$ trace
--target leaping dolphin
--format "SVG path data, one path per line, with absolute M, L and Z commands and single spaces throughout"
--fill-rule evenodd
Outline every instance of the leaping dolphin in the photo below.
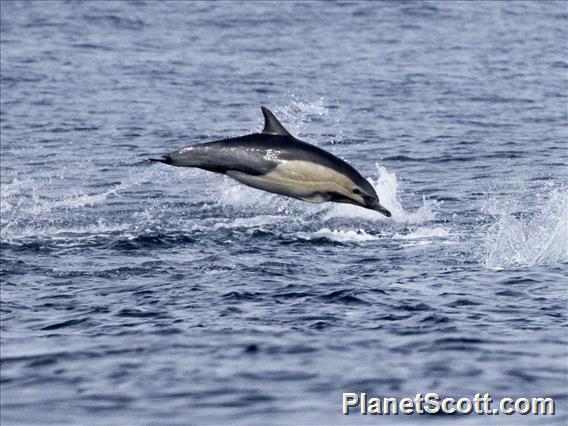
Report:
M 389 218 L 392 214 L 380 203 L 375 189 L 359 172 L 343 160 L 320 148 L 297 139 L 288 132 L 269 109 L 261 107 L 265 120 L 263 132 L 227 139 L 187 146 L 155 160 L 178 167 L 194 167 L 213 172 L 225 174 L 238 181 L 251 187 L 313 203 L 334 202 L 352 204 L 380 212 Z

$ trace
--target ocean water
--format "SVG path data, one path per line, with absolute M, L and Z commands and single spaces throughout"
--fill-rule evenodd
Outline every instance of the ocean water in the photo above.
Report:
M 564 2 L 297 2 L 207 3 L 177 2 L 1 2 L 1 424 L 309 424 L 418 423 L 421 416 L 376 418 L 341 414 L 341 392 L 364 392 L 376 396 L 404 397 L 427 392 L 458 398 L 488 392 L 493 397 L 554 397 L 557 406 L 554 418 L 449 416 L 429 418 L 446 424 L 499 423 L 568 423 L 567 271 L 568 259 L 568 95 L 568 5 Z M 260 105 L 267 105 L 294 135 L 344 158 L 372 182 L 393 218 L 349 205 L 305 203 L 248 188 L 220 175 L 144 161 L 189 144 L 254 132 L 262 128 Z

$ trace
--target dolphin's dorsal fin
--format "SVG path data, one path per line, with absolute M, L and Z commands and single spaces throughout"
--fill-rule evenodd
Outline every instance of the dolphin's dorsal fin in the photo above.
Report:
M 283 126 L 269 109 L 263 106 L 261 106 L 262 111 L 265 119 L 265 126 L 261 133 L 269 134 L 285 136 L 292 136 Z

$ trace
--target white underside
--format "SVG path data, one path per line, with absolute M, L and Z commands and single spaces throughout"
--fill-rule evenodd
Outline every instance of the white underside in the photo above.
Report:
M 232 170 L 226 172 L 227 175 L 244 184 L 255 188 L 283 195 L 291 196 L 308 202 L 319 203 L 329 201 L 330 197 L 326 194 L 335 192 L 342 194 L 346 197 L 353 198 L 352 190 L 356 185 L 348 178 L 332 169 L 314 163 L 303 161 L 287 161 L 278 165 L 274 170 L 264 175 L 256 176 Z

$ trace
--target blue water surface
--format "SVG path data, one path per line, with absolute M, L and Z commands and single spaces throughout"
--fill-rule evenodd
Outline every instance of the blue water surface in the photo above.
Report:
M 567 275 L 568 6 L 566 2 L 36 2 L 1 1 L 1 424 L 302 424 L 419 423 L 421 416 L 377 417 L 341 414 L 341 392 L 365 392 L 373 396 L 411 397 L 427 391 L 457 398 L 488 392 L 493 397 L 553 397 L 557 403 L 555 417 L 451 416 L 429 418 L 447 424 L 568 423 Z M 294 135 L 340 156 L 370 179 L 393 218 L 354 206 L 331 204 L 314 205 L 244 187 L 224 176 L 143 161 L 186 145 L 254 132 L 262 128 L 260 105 L 268 105 Z

